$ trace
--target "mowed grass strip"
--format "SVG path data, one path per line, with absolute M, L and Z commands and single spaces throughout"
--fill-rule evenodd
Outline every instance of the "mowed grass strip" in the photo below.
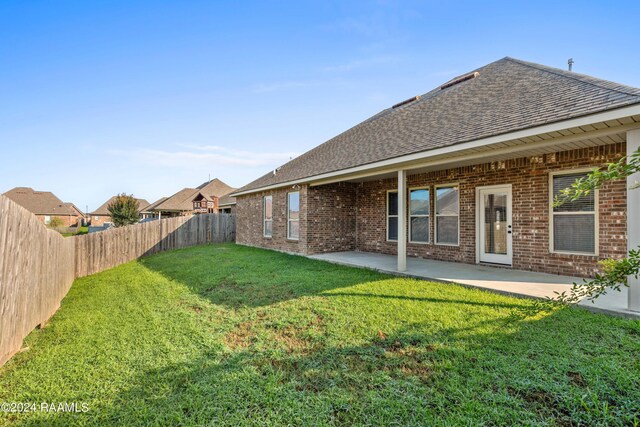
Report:
M 0 368 L 0 402 L 75 402 L 88 404 L 89 412 L 74 414 L 58 412 L 0 413 L 0 424 L 27 425 L 521 425 L 632 425 L 640 420 L 640 322 L 592 314 L 580 309 L 565 309 L 529 317 L 521 315 L 532 302 L 459 286 L 393 277 L 367 270 L 343 267 L 290 255 L 227 244 L 192 248 L 163 253 L 76 281 L 57 314 L 45 329 L 34 331 L 25 341 L 26 349 Z

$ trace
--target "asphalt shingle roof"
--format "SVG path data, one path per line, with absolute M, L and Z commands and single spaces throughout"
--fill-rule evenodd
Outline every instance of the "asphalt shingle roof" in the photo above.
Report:
M 63 202 L 51 192 L 40 191 L 36 191 L 28 187 L 17 187 L 8 191 L 4 195 L 34 214 L 39 215 L 49 215 L 72 216 L 78 215 L 72 204 Z
M 476 77 L 443 89 L 439 87 L 423 95 L 419 99 L 396 108 L 388 108 L 317 147 L 283 165 L 275 175 L 271 172 L 241 188 L 238 192 L 256 190 L 263 187 L 311 177 L 406 155 L 430 150 L 613 109 L 640 103 L 640 89 L 619 84 L 576 73 L 506 57 L 471 72 L 479 72 Z
M 205 198 L 215 196 L 220 197 L 230 193 L 236 189 L 231 187 L 217 178 L 202 184 L 196 188 L 184 188 L 157 205 L 152 209 L 155 211 L 189 211 L 193 210 L 193 201 L 198 194 L 202 194 Z
M 93 212 L 89 215 L 98 216 L 102 215 L 105 216 L 110 216 L 108 209 L 108 205 L 114 200 L 116 196 L 113 196 Z M 139 210 L 144 211 L 149 204 L 148 200 L 135 198 L 139 204 Z

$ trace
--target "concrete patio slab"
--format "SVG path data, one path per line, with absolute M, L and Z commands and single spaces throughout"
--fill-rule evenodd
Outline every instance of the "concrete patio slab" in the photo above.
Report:
M 361 252 L 338 252 L 308 256 L 309 258 L 321 260 L 343 265 L 368 268 L 391 274 L 451 283 L 455 283 L 520 297 L 533 298 L 555 297 L 555 292 L 569 291 L 573 282 L 582 282 L 582 278 L 555 275 L 488 266 L 467 264 L 412 258 L 407 258 L 407 270 L 401 273 L 397 271 L 397 261 L 395 255 L 389 255 Z M 579 304 L 583 307 L 592 311 L 636 319 L 640 319 L 640 312 L 631 311 L 627 309 L 627 289 L 625 288 L 620 292 L 613 291 L 597 299 L 595 303 L 584 301 Z

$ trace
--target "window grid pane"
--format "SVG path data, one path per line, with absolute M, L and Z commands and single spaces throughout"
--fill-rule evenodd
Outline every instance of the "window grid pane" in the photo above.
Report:
M 417 216 L 411 218 L 410 233 L 410 241 L 417 243 L 429 243 L 429 216 Z
M 436 189 L 436 215 L 458 215 L 459 206 L 458 197 L 458 187 L 441 187 Z
M 398 220 L 397 216 L 390 216 L 387 221 L 388 239 L 394 241 L 398 239 Z
M 397 192 L 387 192 L 387 240 L 392 241 L 396 241 L 398 237 L 398 196 Z
M 588 195 L 584 196 L 574 201 L 568 201 L 559 206 L 553 206 L 553 212 L 593 212 L 595 204 L 594 192 L 593 191 Z M 575 173 L 573 174 L 553 176 L 553 200 L 558 196 L 563 189 L 570 188 L 573 183 L 578 179 L 586 176 L 588 173 Z
M 410 216 L 425 215 L 429 215 L 429 189 L 417 189 L 410 191 Z
M 554 215 L 553 229 L 554 237 L 554 250 L 559 251 L 572 252 L 591 253 L 595 252 L 595 214 L 566 214 L 564 215 Z

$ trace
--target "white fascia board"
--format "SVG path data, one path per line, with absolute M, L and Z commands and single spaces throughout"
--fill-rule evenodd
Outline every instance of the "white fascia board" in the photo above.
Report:
M 413 162 L 444 154 L 450 154 L 470 149 L 513 140 L 530 137 L 542 134 L 619 119 L 636 115 L 640 115 L 640 103 L 630 106 L 553 123 L 529 128 L 494 136 L 411 154 L 341 170 L 298 179 L 231 194 L 233 197 L 299 184 L 303 184 L 335 177 L 352 174 L 369 170 L 401 165 L 405 163 Z

